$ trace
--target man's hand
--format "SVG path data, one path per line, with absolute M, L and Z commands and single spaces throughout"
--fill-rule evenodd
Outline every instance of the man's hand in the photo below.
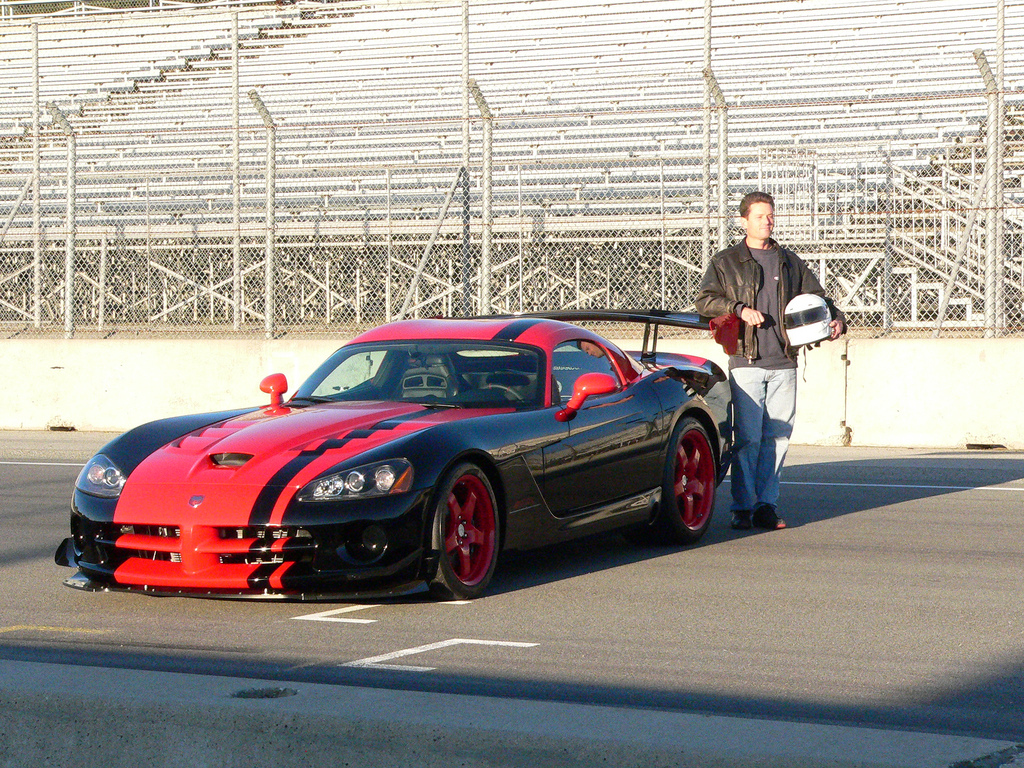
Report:
M 831 331 L 830 340 L 836 340 L 846 331 L 845 326 L 841 320 L 837 319 L 831 321 L 830 326 Z
M 759 326 L 763 324 L 765 320 L 764 315 L 755 309 L 745 306 L 741 309 L 740 318 L 749 325 L 754 326 Z

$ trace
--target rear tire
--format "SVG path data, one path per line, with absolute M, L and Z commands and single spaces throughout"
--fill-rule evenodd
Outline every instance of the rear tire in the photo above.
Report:
M 707 431 L 697 419 L 687 415 L 677 423 L 670 440 L 665 466 L 660 507 L 654 525 L 660 540 L 677 544 L 689 544 L 698 541 L 709 527 L 715 502 L 717 471 L 716 460 Z
M 497 506 L 491 484 L 480 466 L 467 462 L 454 467 L 442 478 L 434 507 L 431 538 L 433 550 L 438 553 L 437 569 L 429 582 L 430 592 L 439 599 L 471 599 L 481 596 L 488 587 L 495 569 L 499 548 L 499 531 Z

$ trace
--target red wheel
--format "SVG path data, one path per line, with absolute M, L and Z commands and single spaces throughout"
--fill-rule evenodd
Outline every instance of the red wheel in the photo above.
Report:
M 706 431 L 700 423 L 691 417 L 683 417 L 674 430 L 666 463 L 659 523 L 664 533 L 675 543 L 691 543 L 697 541 L 704 533 L 709 525 L 713 510 L 716 491 L 716 460 Z
M 496 565 L 498 552 L 498 532 L 497 509 L 491 485 L 482 470 L 475 465 L 466 463 L 454 468 L 440 485 L 434 513 L 432 541 L 434 549 L 438 552 L 438 566 L 429 587 L 435 595 L 445 598 L 473 598 L 483 594 L 490 581 Z

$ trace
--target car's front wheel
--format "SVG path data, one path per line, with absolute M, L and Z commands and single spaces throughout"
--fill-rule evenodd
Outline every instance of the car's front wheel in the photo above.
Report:
M 680 419 L 673 431 L 665 464 L 661 503 L 656 525 L 663 538 L 673 543 L 686 544 L 694 542 L 701 538 L 710 524 L 716 493 L 716 461 L 706 429 L 696 418 L 687 416 Z
M 437 568 L 429 584 L 431 593 L 442 599 L 472 599 L 482 595 L 491 581 L 497 561 L 499 546 L 499 531 L 497 506 L 490 482 L 481 468 L 471 463 L 463 463 L 451 469 L 442 479 L 434 508 L 432 524 L 432 547 L 438 554 Z

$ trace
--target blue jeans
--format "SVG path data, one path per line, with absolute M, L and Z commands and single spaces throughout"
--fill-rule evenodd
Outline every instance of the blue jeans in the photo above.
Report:
M 754 367 L 744 367 L 731 369 L 730 378 L 734 416 L 734 452 L 731 469 L 732 511 L 753 509 L 759 504 L 777 505 L 780 491 L 780 478 L 794 425 L 796 408 L 797 374 L 796 369 L 770 370 Z

